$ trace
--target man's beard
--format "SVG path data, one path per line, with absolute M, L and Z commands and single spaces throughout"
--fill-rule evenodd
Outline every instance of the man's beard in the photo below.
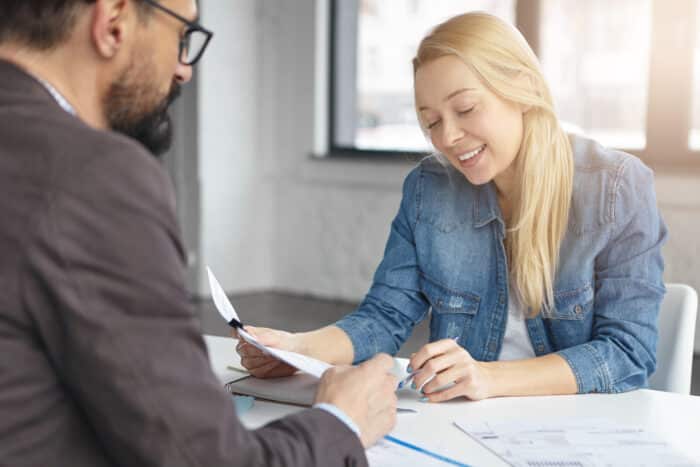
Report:
M 157 157 L 163 154 L 171 147 L 173 135 L 172 120 L 168 112 L 170 105 L 181 94 L 180 85 L 174 81 L 167 96 L 157 101 L 157 91 L 154 86 L 149 86 L 148 78 L 138 79 L 148 74 L 136 72 L 133 65 L 126 70 L 112 83 L 104 100 L 104 106 L 108 123 L 111 129 L 126 135 L 138 141 Z

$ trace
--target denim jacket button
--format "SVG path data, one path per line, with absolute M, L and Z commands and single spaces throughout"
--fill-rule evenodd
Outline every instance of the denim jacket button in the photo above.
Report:
M 574 308 L 575 313 L 577 314 L 581 314 L 582 310 L 582 309 L 581 305 L 576 305 Z
M 499 302 L 500 304 L 504 304 L 505 302 L 504 296 L 505 295 L 501 294 L 499 296 Z
M 545 349 L 543 344 L 538 344 L 537 347 L 537 351 L 541 353 L 544 352 Z
M 497 349 L 497 345 L 494 343 L 489 344 L 489 348 L 488 346 L 490 352 L 495 352 Z

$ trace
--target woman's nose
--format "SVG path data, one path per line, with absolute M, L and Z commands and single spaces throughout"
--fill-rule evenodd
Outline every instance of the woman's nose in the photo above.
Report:
M 443 133 L 442 137 L 444 145 L 449 146 L 453 146 L 457 143 L 464 137 L 466 133 L 464 129 L 454 122 L 449 120 L 444 120 Z

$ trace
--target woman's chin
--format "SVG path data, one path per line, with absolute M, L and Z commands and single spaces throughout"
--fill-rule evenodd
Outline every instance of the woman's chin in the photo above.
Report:
M 469 182 L 473 185 L 477 186 L 484 185 L 490 182 L 494 178 L 486 176 L 486 174 L 478 172 L 459 170 Z

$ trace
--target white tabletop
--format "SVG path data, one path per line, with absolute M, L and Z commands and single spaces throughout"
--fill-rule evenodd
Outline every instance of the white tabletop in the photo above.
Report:
M 700 463 L 700 397 L 681 395 L 645 389 L 619 394 L 597 394 L 564 396 L 494 398 L 477 402 L 463 400 L 436 404 L 419 402 L 416 392 L 404 390 L 399 393 L 400 406 L 417 409 L 417 414 L 399 414 L 393 435 L 406 441 L 419 445 L 473 466 L 507 466 L 507 464 L 452 424 L 457 419 L 473 421 L 542 420 L 566 417 L 609 418 L 619 423 L 635 425 L 657 434 L 672 445 L 678 452 Z M 241 374 L 225 368 L 230 364 L 238 365 L 239 360 L 235 350 L 235 339 L 205 336 L 213 368 L 223 383 Z M 253 408 L 242 417 L 243 423 L 249 428 L 257 428 L 275 419 L 303 409 L 299 407 L 256 400 Z

